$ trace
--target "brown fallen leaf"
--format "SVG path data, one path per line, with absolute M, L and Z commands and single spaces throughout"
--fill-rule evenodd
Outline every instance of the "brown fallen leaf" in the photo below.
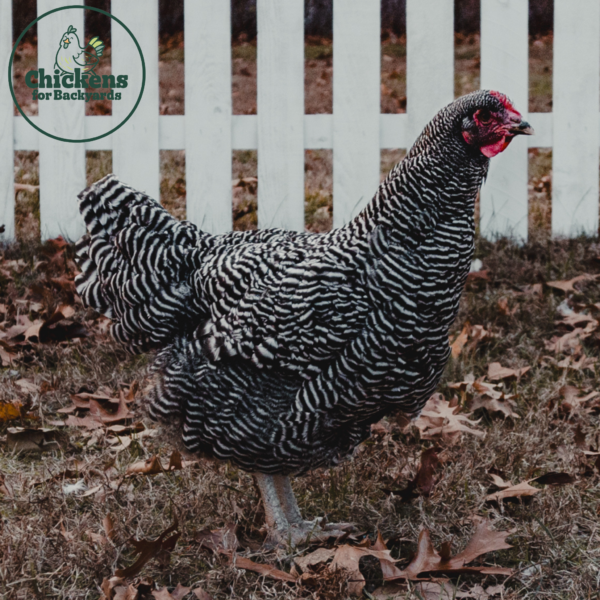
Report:
M 90 416 L 103 423 L 113 423 L 127 419 L 131 417 L 131 413 L 128 408 L 125 399 L 121 398 L 116 412 L 111 412 L 107 410 L 98 402 L 90 398 L 89 405 Z
M 246 177 L 242 178 L 232 180 L 232 187 L 249 187 L 256 186 L 258 179 L 255 177 Z
M 467 277 L 467 285 L 474 283 L 478 281 L 489 281 L 489 269 L 485 269 L 487 270 L 482 270 L 470 272 Z
M 40 387 L 32 381 L 24 378 L 15 381 L 15 385 L 20 388 L 21 391 L 31 394 L 40 393 Z
M 440 466 L 440 461 L 438 457 L 439 448 L 430 448 L 423 451 L 420 462 L 419 468 L 414 479 L 410 481 L 406 488 L 397 490 L 393 489 L 384 489 L 383 491 L 387 493 L 393 493 L 397 496 L 401 497 L 404 501 L 408 501 L 420 495 L 427 497 L 431 492 L 435 483 L 435 474 Z
M 587 403 L 600 397 L 600 392 L 596 391 L 592 391 L 583 396 L 579 396 L 581 390 L 574 386 L 569 385 L 565 385 L 560 388 L 560 393 L 564 399 L 560 407 L 564 412 L 573 412 L 583 408 L 587 413 L 593 408 L 590 406 L 583 406 L 588 404 Z
M 181 600 L 182 596 L 178 596 L 174 595 L 177 588 L 171 594 L 165 587 L 160 590 L 155 590 L 151 592 L 153 596 L 157 600 Z M 184 595 L 188 593 L 191 588 L 181 588 L 186 591 Z M 178 583 L 178 588 L 180 585 Z
M 509 306 L 508 298 L 502 296 L 497 303 L 498 312 L 503 315 L 508 316 L 515 314 L 518 309 L 518 306 L 516 306 L 511 310 Z
M 467 322 L 464 326 L 461 332 L 455 338 L 451 345 L 451 352 L 452 358 L 456 359 L 461 353 L 464 347 L 468 340 L 469 336 L 470 329 L 470 324 Z
M 168 470 L 170 471 L 175 470 L 179 470 L 183 469 L 182 457 L 180 452 L 178 450 L 174 450 L 171 455 L 169 461 Z
M 365 579 L 360 570 L 359 565 L 360 559 L 364 556 L 374 556 L 379 559 L 383 569 L 390 578 L 401 571 L 396 567 L 388 549 L 378 550 L 365 547 L 352 546 L 345 544 L 336 548 L 329 570 L 334 571 L 341 569 L 348 572 L 348 593 L 351 595 L 360 595 L 366 583 Z
M 236 526 L 233 524 L 227 524 L 225 527 L 213 530 L 205 529 L 198 532 L 194 535 L 194 540 L 200 543 L 200 547 L 205 547 L 219 553 L 231 553 L 239 548 L 239 542 L 236 533 Z
M 587 448 L 586 441 L 586 436 L 582 428 L 580 423 L 578 423 L 575 429 L 574 436 L 574 442 L 576 447 L 581 448 Z
M 21 403 L 4 402 L 0 402 L 0 422 L 4 422 L 13 420 L 18 419 L 21 415 L 20 409 Z
M 181 533 L 176 531 L 178 528 L 178 522 L 175 518 L 175 522 L 167 529 L 155 540 L 136 540 L 134 537 L 130 538 L 129 543 L 135 547 L 135 551 L 140 554 L 134 563 L 125 569 L 117 569 L 114 574 L 118 577 L 127 578 L 138 574 L 142 569 L 152 558 L 157 557 L 167 559 L 174 548 Z
M 457 598 L 461 598 L 472 597 L 460 591 L 448 580 L 444 580 L 442 581 L 435 581 L 419 582 L 414 588 L 422 600 L 454 600 Z
M 9 485 L 6 480 L 4 474 L 0 472 L 0 493 L 9 498 L 12 498 L 13 496 L 12 488 Z
M 438 448 L 429 448 L 422 453 L 420 466 L 413 483 L 416 490 L 424 496 L 428 496 L 431 492 L 435 483 L 435 472 L 440 468 L 440 461 L 438 457 Z
M 91 430 L 101 428 L 103 427 L 103 424 L 99 421 L 92 417 L 88 416 L 82 418 L 70 415 L 66 421 L 65 421 L 64 425 L 72 427 L 82 427 Z
M 31 193 L 35 192 L 39 190 L 39 185 L 35 185 L 19 183 L 14 183 L 14 188 L 15 192 L 22 191 L 30 192 Z
M 137 380 L 132 382 L 129 388 L 125 397 L 126 402 L 133 402 L 135 399 L 135 397 L 139 388 L 139 383 Z
M 494 531 L 490 527 L 490 521 L 482 520 L 479 524 L 473 536 L 463 551 L 452 558 L 449 554 L 449 548 L 447 544 L 441 552 L 437 552 L 432 545 L 429 532 L 424 529 L 420 532 L 417 552 L 410 564 L 398 574 L 387 580 L 406 579 L 417 579 L 420 574 L 428 572 L 433 572 L 446 574 L 463 572 L 468 573 L 499 574 L 510 575 L 513 570 L 504 568 L 480 566 L 471 568 L 467 564 L 483 554 L 513 547 L 506 542 L 506 537 L 513 532 Z
M 103 520 L 103 527 L 107 538 L 111 541 L 114 537 L 114 523 L 111 515 L 107 514 Z
M 103 489 L 103 485 L 98 485 L 89 489 L 80 496 L 82 498 L 88 497 L 97 494 Z
M 371 425 L 371 435 L 379 435 L 383 436 L 391 432 L 391 427 L 390 423 L 386 420 L 382 420 L 378 422 Z
M 158 456 L 154 456 L 146 460 L 135 462 L 127 468 L 126 475 L 131 476 L 138 474 L 152 475 L 186 468 L 197 463 L 195 459 L 189 460 L 182 460 L 180 453 L 176 449 L 171 455 L 168 464 L 163 464 Z M 152 433 L 155 430 L 147 430 Z
M 488 413 L 493 414 L 499 413 L 506 417 L 514 419 L 518 419 L 521 417 L 515 412 L 516 404 L 512 398 L 502 394 L 499 398 L 489 396 L 485 394 L 475 396 L 469 405 L 470 410 L 474 412 L 479 409 L 485 409 Z
M 113 590 L 118 586 L 120 587 L 123 582 L 122 578 L 116 577 L 112 577 L 108 579 L 104 578 L 100 586 L 104 596 L 99 600 L 110 600 L 113 596 Z
M 196 597 L 199 600 L 213 600 L 212 596 L 206 592 L 203 588 L 199 587 L 193 590 L 192 591 L 192 592 Z
M 511 548 L 512 546 L 506 542 L 506 538 L 513 532 L 499 531 L 495 531 L 490 528 L 490 521 L 484 519 L 477 527 L 476 532 L 462 552 L 452 558 L 448 561 L 454 569 L 460 568 L 480 556 L 489 552 Z
M 259 563 L 257 563 L 247 558 L 238 556 L 234 553 L 231 557 L 231 563 L 233 567 L 252 571 L 266 577 L 281 581 L 295 582 L 297 578 L 290 574 L 280 570 L 273 566 Z
M 15 348 L 3 340 L 0 340 L 0 366 L 4 366 L 7 367 L 12 365 L 14 360 L 15 362 L 18 357 L 18 353 Z
M 92 542 L 101 546 L 108 544 L 108 539 L 104 536 L 100 534 L 94 532 L 90 530 L 86 530 L 86 534 Z
M 572 312 L 562 317 L 562 319 L 556 322 L 557 325 L 562 326 L 569 326 L 574 328 L 579 325 L 584 325 L 588 323 L 593 323 L 596 329 L 598 325 L 598 321 L 588 314 L 575 312 Z
M 415 425 L 419 430 L 422 439 L 432 439 L 436 437 L 441 437 L 446 440 L 451 442 L 458 441 L 462 433 L 468 433 L 481 438 L 485 437 L 485 433 L 472 428 L 479 422 L 469 420 L 467 416 L 462 414 L 458 414 L 460 406 L 452 406 L 445 400 L 441 394 L 434 394 L 427 402 L 419 418 L 415 421 Z
M 487 376 L 490 381 L 496 381 L 512 377 L 520 378 L 524 374 L 529 371 L 531 367 L 527 366 L 519 369 L 512 369 L 507 367 L 503 367 L 500 363 L 496 362 L 488 364 L 488 374 Z
M 57 431 L 45 428 L 36 429 L 30 428 L 14 427 L 16 428 L 8 428 L 6 444 L 7 449 L 13 451 L 26 453 L 31 452 L 35 453 L 60 449 L 60 437 Z
M 453 358 L 457 358 L 461 354 L 472 353 L 480 342 L 493 336 L 490 331 L 486 330 L 482 325 L 477 325 L 471 326 L 469 322 L 466 322 L 461 331 L 454 340 L 451 345 L 451 349 Z
M 503 584 L 489 586 L 484 589 L 481 585 L 477 584 L 471 588 L 468 592 L 459 592 L 456 597 L 471 598 L 475 600 L 488 600 L 496 596 L 503 596 L 505 589 Z
M 304 556 L 296 557 L 294 560 L 295 565 L 303 572 L 307 571 L 310 568 L 327 562 L 332 559 L 335 553 L 335 549 L 321 548 L 317 548 L 316 550 Z
M 181 585 L 181 583 L 178 583 L 174 590 L 171 592 L 171 596 L 176 600 L 182 600 L 184 596 L 185 596 L 192 590 L 190 589 L 192 588 Z
M 529 480 L 516 485 L 512 485 L 499 491 L 486 496 L 486 501 L 497 501 L 509 498 L 516 498 L 533 496 L 541 491 L 540 489 L 529 485 Z
M 118 586 L 114 588 L 114 593 L 113 600 L 138 600 L 139 596 L 138 591 L 132 583 L 127 586 Z
M 159 457 L 156 455 L 144 461 L 139 461 L 129 466 L 126 472 L 127 475 L 144 474 L 149 475 L 161 473 L 165 471 Z
M 599 360 L 594 357 L 590 357 L 586 356 L 586 354 L 582 352 L 580 358 L 576 359 L 572 356 L 567 356 L 562 360 L 557 362 L 556 366 L 560 368 L 573 370 L 580 371 L 584 369 L 588 369 L 594 371 L 596 365 Z
M 553 288 L 558 289 L 566 293 L 571 292 L 578 292 L 578 290 L 574 287 L 575 283 L 592 280 L 594 280 L 599 277 L 599 275 L 583 274 L 573 278 L 569 280 L 565 280 L 546 282 L 546 285 Z
M 564 353 L 570 353 L 578 356 L 582 353 L 581 342 L 592 335 L 596 329 L 597 325 L 597 321 L 593 323 L 588 323 L 585 328 L 578 327 L 560 336 L 553 336 L 550 341 L 546 341 L 544 342 L 546 349 L 557 354 Z

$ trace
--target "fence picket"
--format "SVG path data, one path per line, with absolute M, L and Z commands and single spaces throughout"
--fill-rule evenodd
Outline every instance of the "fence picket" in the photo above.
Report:
M 77 195 L 85 186 L 86 179 L 85 151 L 83 144 L 63 142 L 40 134 L 39 145 L 40 218 L 42 239 L 52 238 L 60 235 L 68 239 L 74 240 L 81 236 L 84 231 L 84 226 L 78 210 Z M 83 45 L 84 11 L 80 9 L 58 11 L 38 21 L 38 68 L 44 68 L 47 74 L 53 75 L 55 59 L 61 38 L 71 25 L 75 27 Z M 68 131 L 70 139 L 83 139 L 85 109 L 84 102 L 77 100 L 59 101 L 58 100 L 38 101 L 40 126 L 45 131 L 61 137 L 65 136 L 65 123 L 69 124 Z M 70 5 L 79 5 L 78 0 L 38 0 L 37 5 L 38 16 L 52 9 Z
M 373 197 L 379 183 L 380 157 L 380 60 L 380 25 L 381 17 L 380 2 L 376 0 L 334 0 L 333 11 L 333 225 L 338 228 L 353 218 Z
M 407 30 L 407 85 L 408 147 L 410 147 L 426 125 L 442 107 L 450 103 L 454 98 L 454 4 L 445 0 L 430 0 L 426 2 L 419 0 L 407 0 L 406 8 Z
M 304 229 L 304 0 L 257 0 L 257 95 L 258 139 L 258 227 L 280 227 L 300 231 Z
M 13 102 L 9 86 L 3 84 L 0 88 L 0 240 L 12 240 L 15 236 L 15 221 L 14 217 L 15 197 L 13 177 L 14 173 L 13 164 L 14 166 Z M 12 48 L 12 0 L 0 0 L 0 73 L 7 73 Z
M 187 218 L 209 233 L 222 233 L 232 229 L 232 139 L 231 44 L 230 3 L 219 0 L 185 0 L 184 38 L 187 42 L 185 60 L 185 126 Z
M 555 235 L 576 235 L 582 233 L 596 235 L 598 231 L 599 164 L 599 129 L 600 27 L 600 4 L 595 0 L 555 0 L 554 5 L 553 136 L 553 162 L 552 231 Z
M 139 105 L 129 120 L 113 134 L 113 171 L 125 183 L 145 192 L 158 201 L 160 197 L 159 126 L 158 57 L 158 0 L 111 0 L 111 13 L 124 22 L 136 38 L 142 50 L 146 69 L 145 89 Z M 123 100 L 112 102 L 113 126 L 124 119 L 134 105 L 141 82 L 141 74 L 138 51 L 130 36 L 119 24 L 112 20 L 111 32 L 112 46 L 112 74 L 128 74 L 128 94 L 123 94 Z
M 483 89 L 497 90 L 509 96 L 518 110 L 527 118 L 528 106 L 528 4 L 522 0 L 483 0 L 481 6 L 481 85 Z M 511 142 L 510 150 L 494 158 L 491 162 L 489 177 L 482 190 L 480 204 L 481 223 L 480 228 L 482 234 L 487 237 L 506 235 L 526 241 L 528 233 L 528 200 L 527 177 L 528 170 L 527 139 L 518 137 Z

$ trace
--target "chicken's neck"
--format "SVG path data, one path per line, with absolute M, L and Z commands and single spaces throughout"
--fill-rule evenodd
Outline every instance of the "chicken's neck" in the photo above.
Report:
M 458 147 L 450 147 L 443 153 L 429 147 L 419 153 L 412 152 L 393 169 L 381 185 L 372 201 L 353 221 L 346 226 L 353 236 L 369 236 L 376 229 L 386 231 L 390 238 L 398 242 L 418 244 L 431 235 L 440 222 L 461 221 L 472 223 L 476 196 L 488 171 L 489 159 L 473 159 Z

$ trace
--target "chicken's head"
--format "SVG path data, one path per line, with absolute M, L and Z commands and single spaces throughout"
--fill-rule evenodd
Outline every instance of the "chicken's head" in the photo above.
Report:
M 72 43 L 75 48 L 79 48 L 79 41 L 78 37 L 76 33 L 76 28 L 70 26 L 66 33 L 62 36 L 61 43 L 64 49 L 68 49 Z
M 493 157 L 506 149 L 509 144 L 516 135 L 533 135 L 533 129 L 523 118 L 504 94 L 494 91 L 484 92 L 480 101 L 462 121 L 462 136 L 467 144 L 478 149 L 485 157 Z

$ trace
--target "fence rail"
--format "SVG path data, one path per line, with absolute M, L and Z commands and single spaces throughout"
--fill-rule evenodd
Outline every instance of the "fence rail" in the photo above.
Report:
M 140 42 L 146 62 L 147 76 L 145 95 L 133 117 L 116 133 L 86 144 L 64 144 L 38 133 L 20 116 L 13 116 L 13 101 L 5 83 L 0 87 L 0 213 L 7 240 L 14 237 L 14 200 L 13 177 L 14 150 L 37 150 L 40 154 L 40 186 L 41 228 L 43 238 L 64 234 L 74 239 L 83 229 L 74 196 L 85 184 L 85 150 L 113 150 L 113 171 L 128 183 L 158 198 L 160 186 L 159 150 L 186 150 L 187 217 L 211 233 L 231 230 L 231 177 L 232 149 L 258 149 L 259 227 L 276 226 L 299 230 L 304 228 L 304 149 L 333 149 L 334 227 L 343 224 L 369 201 L 379 181 L 380 148 L 408 148 L 427 121 L 454 96 L 453 4 L 447 0 L 407 0 L 407 114 L 380 114 L 380 0 L 334 0 L 333 77 L 333 114 L 304 115 L 304 69 L 303 0 L 258 0 L 257 115 L 232 115 L 230 3 L 219 0 L 185 0 L 185 40 L 189 40 L 185 60 L 185 116 L 159 115 L 158 76 L 158 0 L 112 0 L 112 12 L 128 25 Z M 481 85 L 507 93 L 536 130 L 535 137 L 515 139 L 509 151 L 495 159 L 481 198 L 481 230 L 484 235 L 509 234 L 526 240 L 528 210 L 527 147 L 553 147 L 552 230 L 558 235 L 597 234 L 599 203 L 600 111 L 600 4 L 595 0 L 555 0 L 553 112 L 526 114 L 528 99 L 528 0 L 481 0 Z M 113 102 L 113 116 L 83 116 L 83 105 L 73 125 L 87 139 L 108 130 L 113 119 L 120 120 L 118 103 Z M 0 63 L 6 73 L 11 49 L 11 0 L 0 0 Z M 115 73 L 127 58 L 121 30 L 112 26 L 112 68 Z M 48 124 L 67 117 L 49 103 L 40 103 L 40 114 L 31 121 Z M 37 30 L 40 50 L 60 35 L 42 20 Z M 68 3 L 64 0 L 38 0 L 38 14 Z

